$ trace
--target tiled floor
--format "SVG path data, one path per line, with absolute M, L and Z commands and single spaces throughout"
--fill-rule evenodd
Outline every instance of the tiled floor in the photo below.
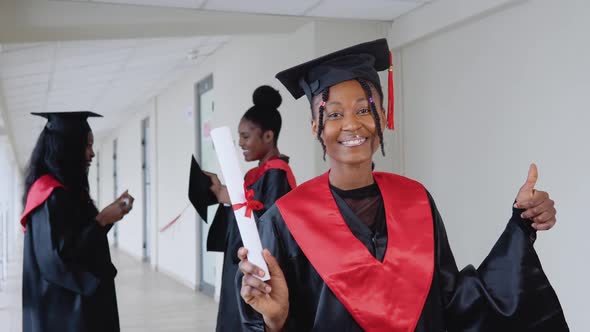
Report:
M 203 295 L 150 268 L 148 264 L 142 263 L 114 249 L 111 254 L 119 272 L 116 279 L 117 293 L 121 327 L 122 332 L 159 332 L 214 331 L 217 311 L 217 305 L 212 298 Z M 9 264 L 9 276 L 4 288 L 0 293 L 0 331 L 5 332 L 21 332 L 20 296 L 21 288 L 20 282 L 22 269 L 20 257 Z
M 8 262 L 8 273 L 7 278 L 0 286 L 0 330 L 8 332 L 21 332 L 21 286 L 22 264 L 22 258 L 18 257 L 18 259 L 13 259 Z

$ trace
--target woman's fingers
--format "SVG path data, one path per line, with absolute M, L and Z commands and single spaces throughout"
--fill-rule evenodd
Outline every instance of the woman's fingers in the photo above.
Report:
M 262 293 L 266 294 L 271 292 L 271 287 L 263 281 L 259 279 L 252 275 L 244 275 L 242 282 L 243 287 L 248 286 Z
M 264 275 L 264 271 L 254 264 L 247 260 L 242 260 L 239 264 L 239 268 L 245 276 L 246 275 L 248 274 L 253 275 L 257 275 L 261 277 L 265 276 Z

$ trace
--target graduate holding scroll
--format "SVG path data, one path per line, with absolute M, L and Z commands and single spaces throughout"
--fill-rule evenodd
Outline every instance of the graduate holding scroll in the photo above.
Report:
M 247 199 L 261 203 L 253 212 L 255 216 L 259 217 L 281 197 L 296 186 L 296 180 L 288 163 L 290 158 L 281 154 L 278 148 L 278 141 L 282 123 L 281 117 L 278 109 L 282 101 L 279 92 L 270 86 L 260 86 L 253 93 L 253 106 L 246 111 L 239 124 L 239 142 L 245 161 L 258 161 L 258 166 L 248 171 L 244 179 L 244 189 Z M 238 308 L 239 295 L 234 286 L 239 260 L 236 254 L 238 249 L 242 246 L 242 242 L 232 207 L 229 197 L 226 187 L 222 185 L 215 174 L 207 173 L 210 177 L 212 184 L 210 189 L 220 204 L 209 231 L 207 241 L 207 251 L 224 252 L 224 258 L 220 299 L 216 331 L 221 332 L 232 332 L 241 330 L 241 323 Z
M 471 266 L 458 270 L 448 242 L 443 222 L 432 197 L 419 182 L 394 174 L 372 171 L 372 156 L 379 148 L 383 149 L 383 131 L 386 126 L 393 129 L 392 104 L 386 113 L 383 107 L 383 93 L 377 72 L 390 69 L 390 100 L 393 95 L 390 52 L 386 40 L 382 39 L 344 49 L 281 72 L 277 76 L 295 98 L 306 96 L 310 102 L 312 113 L 312 128 L 331 164 L 330 171 L 302 184 L 276 202 L 259 221 L 259 231 L 271 279 L 265 282 L 259 279 L 260 269 L 248 260 L 246 248 L 239 249 L 240 269 L 244 276 L 236 281 L 242 297 L 240 308 L 245 331 L 406 331 L 432 332 L 449 331 L 569 331 L 560 304 L 542 268 L 533 245 L 538 231 L 550 229 L 555 223 L 556 210 L 547 193 L 534 189 L 538 171 L 532 164 L 526 181 L 517 194 L 515 203 L 507 202 L 507 210 L 515 204 L 505 230 L 485 260 L 477 269 Z

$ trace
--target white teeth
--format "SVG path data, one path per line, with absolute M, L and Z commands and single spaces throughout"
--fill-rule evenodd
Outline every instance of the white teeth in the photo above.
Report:
M 348 139 L 340 142 L 341 144 L 345 146 L 350 147 L 358 146 L 362 144 L 366 141 L 366 138 L 362 138 L 362 137 L 360 138 Z

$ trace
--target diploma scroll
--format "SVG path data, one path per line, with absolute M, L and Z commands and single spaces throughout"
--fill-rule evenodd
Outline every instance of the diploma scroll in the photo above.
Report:
M 212 130 L 211 135 L 220 166 L 231 202 L 234 207 L 234 213 L 242 240 L 245 248 L 248 248 L 248 260 L 265 271 L 265 277 L 259 278 L 266 281 L 270 279 L 268 268 L 262 254 L 262 246 L 253 214 L 247 213 L 246 196 L 244 190 L 244 178 L 239 166 L 239 161 L 236 153 L 236 149 L 232 139 L 231 133 L 229 127 L 220 127 Z M 231 253 L 232 256 L 238 253 Z M 235 206 L 242 206 L 238 208 Z

